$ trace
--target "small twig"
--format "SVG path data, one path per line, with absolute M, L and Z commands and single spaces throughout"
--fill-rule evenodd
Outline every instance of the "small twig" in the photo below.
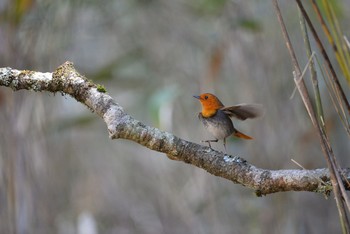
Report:
M 300 77 L 296 82 L 296 83 L 300 83 L 303 78 L 304 77 L 308 67 L 309 67 L 311 63 L 314 56 L 315 56 L 315 52 L 312 52 L 312 53 L 307 63 L 304 68 Z M 297 89 L 297 84 L 294 88 L 294 89 L 291 96 L 290 95 L 290 99 L 293 99 Z
M 308 170 L 304 167 L 299 163 L 295 160 L 293 159 L 291 159 L 291 161 L 304 170 Z M 321 183 L 326 186 L 326 183 L 324 181 L 320 180 L 319 179 L 320 183 Z
M 302 165 L 293 159 L 291 159 L 291 161 L 304 170 L 306 170 Z

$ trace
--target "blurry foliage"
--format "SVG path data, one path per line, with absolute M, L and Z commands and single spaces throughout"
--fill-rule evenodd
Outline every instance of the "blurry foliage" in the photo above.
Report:
M 58 123 L 52 123 L 53 128 L 50 130 L 55 132 L 58 131 L 66 131 L 73 128 L 88 128 L 93 122 L 97 120 L 95 116 L 87 115 L 83 115 L 75 117 L 68 117 L 70 118 L 60 120 Z
M 260 31 L 262 30 L 261 25 L 257 20 L 253 19 L 241 19 L 238 21 L 238 25 L 243 28 L 249 30 L 254 31 L 252 32 Z
M 171 118 L 172 114 L 171 111 L 172 107 L 171 107 L 173 102 L 175 102 L 178 97 L 179 92 L 179 88 L 176 84 L 172 86 L 168 86 L 155 92 L 150 96 L 147 107 L 148 107 L 150 113 L 155 127 L 161 128 L 163 130 L 171 130 Z
M 9 9 L 7 13 L 7 16 L 8 14 L 7 20 L 14 24 L 16 27 L 22 20 L 22 19 L 30 10 L 35 4 L 35 0 L 13 0 L 15 1 L 10 1 Z
M 209 57 L 208 74 L 211 79 L 210 78 L 210 82 L 216 82 L 217 77 L 218 78 L 220 74 L 219 73 L 222 67 L 222 66 L 224 59 L 225 54 L 223 53 L 227 50 L 225 50 L 225 46 L 224 44 L 221 44 L 217 45 L 213 48 Z
M 190 0 L 189 3 L 194 11 L 198 13 L 198 14 L 205 15 L 217 16 L 223 9 L 228 1 L 229 0 Z
M 144 63 L 144 59 L 143 52 L 140 48 L 136 48 L 131 51 L 127 51 L 126 53 L 122 55 L 117 57 L 104 67 L 100 68 L 96 74 L 91 74 L 94 81 L 109 80 L 114 78 L 121 79 L 138 79 L 143 77 L 148 72 L 145 72 L 146 66 Z

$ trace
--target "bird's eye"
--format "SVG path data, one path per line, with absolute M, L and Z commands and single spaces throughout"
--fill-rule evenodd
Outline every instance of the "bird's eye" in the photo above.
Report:
M 208 96 L 203 97 L 206 99 L 208 99 Z

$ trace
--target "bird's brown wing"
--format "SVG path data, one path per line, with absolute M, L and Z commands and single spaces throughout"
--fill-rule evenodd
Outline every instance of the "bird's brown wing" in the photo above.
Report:
M 222 111 L 230 117 L 234 117 L 240 120 L 245 120 L 249 118 L 256 118 L 262 116 L 264 111 L 263 110 L 262 105 L 258 104 L 240 104 L 235 106 L 225 107 L 221 108 Z

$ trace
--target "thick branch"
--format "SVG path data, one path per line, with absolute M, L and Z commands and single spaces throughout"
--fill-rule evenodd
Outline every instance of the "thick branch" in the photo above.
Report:
M 214 175 L 222 177 L 255 190 L 258 196 L 285 191 L 306 191 L 319 192 L 328 194 L 331 189 L 328 169 L 304 170 L 267 170 L 258 168 L 248 163 L 243 159 L 237 156 L 231 156 L 204 146 L 184 140 L 170 133 L 146 125 L 127 114 L 120 105 L 115 102 L 112 97 L 105 93 L 105 90 L 87 79 L 76 71 L 71 62 L 66 62 L 55 70 L 53 73 L 45 73 L 30 71 L 22 71 L 9 68 L 0 68 L 0 85 L 12 88 L 15 91 L 22 89 L 41 91 L 58 92 L 70 95 L 78 101 L 82 103 L 102 118 L 106 124 L 108 129 L 110 138 L 115 139 L 121 138 L 131 140 L 152 150 L 163 152 L 170 158 L 182 161 L 204 169 Z M 342 170 L 348 179 L 350 176 L 350 170 Z

